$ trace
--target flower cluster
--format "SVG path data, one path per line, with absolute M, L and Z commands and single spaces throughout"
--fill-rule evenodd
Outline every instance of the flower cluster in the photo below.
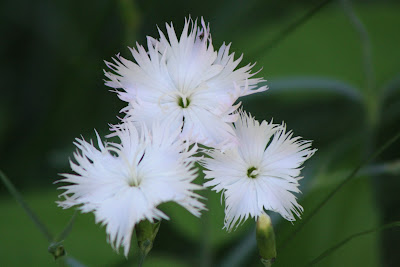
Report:
M 202 18 L 199 23 L 190 19 L 186 22 L 179 39 L 172 25 L 166 24 L 167 35 L 160 30 L 158 39 L 147 37 L 147 48 L 139 45 L 131 49 L 133 61 L 118 55 L 110 62 L 105 62 L 110 70 L 105 72 L 107 86 L 112 87 L 122 101 L 127 102 L 120 124 L 111 126 L 111 136 L 119 138 L 119 142 L 103 142 L 97 133 L 97 145 L 77 138 L 75 144 L 79 151 L 74 154 L 75 162 L 71 161 L 71 167 L 75 174 L 62 174 L 64 200 L 58 204 L 65 208 L 78 206 L 82 212 L 93 212 L 97 221 L 106 226 L 109 241 L 115 249 L 124 246 L 124 254 L 128 255 L 133 228 L 142 220 L 154 221 L 169 218 L 157 206 L 162 203 L 172 201 L 184 207 L 197 217 L 206 206 L 198 200 L 202 197 L 193 191 L 204 188 L 192 182 L 199 173 L 194 164 L 197 160 L 206 168 L 205 177 L 208 181 L 204 185 L 218 192 L 222 191 L 225 198 L 225 227 L 229 230 L 250 216 L 256 219 L 267 210 L 276 211 L 289 220 L 294 220 L 294 215 L 299 216 L 302 209 L 293 193 L 299 192 L 300 167 L 314 152 L 309 141 L 303 141 L 286 130 L 286 124 L 260 123 L 240 108 L 238 98 L 267 90 L 263 78 L 254 78 L 251 64 L 238 68 L 243 56 L 236 59 L 230 51 L 230 44 L 224 44 L 216 51 L 213 46 L 209 27 Z M 197 143 L 209 148 L 200 150 L 209 157 L 196 158 L 195 153 L 199 152 Z

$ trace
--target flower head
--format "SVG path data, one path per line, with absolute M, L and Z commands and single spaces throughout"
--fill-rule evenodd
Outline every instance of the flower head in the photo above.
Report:
M 70 162 L 72 170 L 77 174 L 61 174 L 64 178 L 58 181 L 69 184 L 59 188 L 67 190 L 60 195 L 66 199 L 58 204 L 65 208 L 78 205 L 82 212 L 94 212 L 96 223 L 100 222 L 105 225 L 108 236 L 108 240 L 115 249 L 124 246 L 124 252 L 126 256 L 129 251 L 131 237 L 134 226 L 142 220 L 146 219 L 150 221 L 169 218 L 157 206 L 164 202 L 173 201 L 183 206 L 196 216 L 200 216 L 200 210 L 204 209 L 204 204 L 198 201 L 199 196 L 192 191 L 203 188 L 191 182 L 197 177 L 194 167 L 194 160 L 191 156 L 195 153 L 197 146 L 189 149 L 188 144 L 178 140 L 180 130 L 171 131 L 161 124 L 153 124 L 151 131 L 144 126 L 137 130 L 131 123 L 127 123 L 113 130 L 122 143 L 102 143 L 97 134 L 99 150 L 92 143 L 87 142 L 83 139 L 76 139 L 75 144 L 80 151 L 74 154 L 75 162 Z
M 189 137 L 191 141 L 214 147 L 235 140 L 234 132 L 229 124 L 237 120 L 237 114 L 233 112 L 239 107 L 241 103 L 235 104 L 239 97 L 267 90 L 266 85 L 257 88 L 257 84 L 265 80 L 257 78 L 250 78 L 256 73 L 250 73 L 253 65 L 249 65 L 236 69 L 243 57 L 234 60 L 234 53 L 229 54 L 230 44 L 221 46 L 218 52 L 213 49 L 209 28 L 202 18 L 200 28 L 196 22 L 190 19 L 185 22 L 184 28 L 179 40 L 172 25 L 166 25 L 168 38 L 159 30 L 160 37 L 158 40 L 147 36 L 147 50 L 137 43 L 137 48 L 130 48 L 134 62 L 117 55 L 113 63 L 105 62 L 112 72 L 104 72 L 107 78 L 106 85 L 120 90 L 116 91 L 121 99 L 129 104 L 123 111 L 127 113 L 129 120 L 150 125 L 156 119 L 168 122 L 173 129 L 183 124 L 182 136 Z
M 286 132 L 285 124 L 279 125 L 263 121 L 261 124 L 249 115 L 241 112 L 238 120 L 234 125 L 234 130 L 239 140 L 239 145 L 223 152 L 216 150 L 211 150 L 209 154 L 212 158 L 203 158 L 202 163 L 208 171 L 205 171 L 205 178 L 210 180 L 206 182 L 204 186 L 214 186 L 213 190 L 218 192 L 222 191 L 225 197 L 225 228 L 231 230 L 234 226 L 239 224 L 250 216 L 256 219 L 266 210 L 271 210 L 279 213 L 286 219 L 290 221 L 296 220 L 293 214 L 299 216 L 302 209 L 292 192 L 298 193 L 301 165 L 317 151 L 311 148 L 311 142 L 302 140 L 298 137 L 292 137 L 292 132 Z

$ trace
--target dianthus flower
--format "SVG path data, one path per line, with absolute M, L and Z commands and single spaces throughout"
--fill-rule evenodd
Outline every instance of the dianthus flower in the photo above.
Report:
M 155 120 L 167 121 L 173 130 L 183 124 L 181 136 L 195 142 L 208 146 L 215 147 L 230 144 L 236 140 L 234 132 L 229 125 L 237 119 L 235 111 L 240 105 L 237 101 L 239 97 L 267 90 L 267 86 L 257 87 L 260 82 L 265 82 L 260 78 L 252 78 L 255 73 L 251 73 L 251 69 L 254 65 L 249 64 L 241 68 L 237 68 L 243 57 L 234 60 L 234 53 L 229 53 L 230 45 L 223 44 L 218 51 L 214 50 L 209 29 L 202 18 L 200 27 L 198 27 L 197 22 L 190 19 L 185 22 L 179 41 L 172 24 L 166 26 L 168 39 L 161 30 L 159 30 L 160 38 L 147 37 L 147 50 L 137 43 L 137 48 L 130 48 L 134 61 L 126 59 L 118 54 L 113 63 L 105 62 L 112 72 L 104 72 L 107 78 L 106 85 L 116 89 L 120 99 L 129 103 L 123 111 L 127 113 L 127 118 L 135 123 L 144 123 L 149 126 Z
M 290 221 L 295 220 L 294 214 L 299 216 L 303 209 L 298 203 L 293 193 L 299 193 L 300 170 L 303 163 L 313 155 L 316 150 L 311 148 L 311 142 L 303 140 L 298 137 L 292 137 L 292 132 L 287 132 L 285 124 L 275 124 L 264 121 L 260 123 L 246 113 L 240 112 L 240 116 L 233 128 L 239 141 L 237 146 L 225 151 L 215 150 L 210 150 L 208 154 L 212 158 L 203 158 L 202 163 L 206 169 L 205 178 L 210 180 L 203 184 L 218 192 L 222 191 L 225 198 L 225 228 L 229 230 L 238 225 L 249 217 L 257 218 L 267 210 L 278 212 L 284 218 Z
M 77 174 L 62 174 L 63 178 L 57 182 L 69 183 L 59 188 L 67 190 L 60 195 L 66 199 L 58 204 L 66 209 L 77 205 L 83 213 L 94 212 L 96 223 L 100 222 L 105 225 L 108 236 L 108 240 L 115 250 L 124 245 L 124 254 L 127 255 L 129 251 L 132 232 L 134 225 L 145 219 L 153 223 L 155 220 L 168 219 L 167 215 L 156 207 L 160 204 L 166 202 L 173 201 L 184 207 L 196 216 L 200 216 L 200 211 L 206 207 L 197 199 L 201 197 L 192 191 L 203 188 L 191 182 L 197 177 L 197 171 L 194 167 L 194 160 L 192 156 L 197 150 L 196 145 L 189 149 L 189 142 L 183 142 L 179 139 L 180 129 L 172 131 L 163 124 L 154 124 L 149 130 L 145 125 L 137 129 L 131 122 L 114 129 L 115 135 L 120 139 L 120 143 L 103 143 L 97 134 L 98 148 L 83 139 L 76 139 L 75 144 L 80 151 L 73 154 L 76 162 L 70 161 L 71 168 Z

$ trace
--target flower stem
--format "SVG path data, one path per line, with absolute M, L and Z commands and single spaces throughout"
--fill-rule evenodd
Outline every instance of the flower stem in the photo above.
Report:
M 201 257 L 200 266 L 203 267 L 211 266 L 212 264 L 212 250 L 210 242 L 211 242 L 211 218 L 208 212 L 202 215 L 202 217 L 201 232 L 202 230 L 201 249 Z M 209 193 L 207 190 L 204 197 L 208 199 Z
M 140 255 L 139 264 L 138 262 L 138 267 L 142 267 L 146 256 L 147 254 L 141 252 Z
M 380 92 L 375 89 L 375 75 L 373 66 L 372 53 L 372 47 L 370 39 L 366 28 L 362 22 L 359 18 L 355 13 L 349 0 L 341 0 L 342 7 L 350 22 L 353 26 L 359 37 L 361 42 L 362 53 L 363 63 L 365 82 L 365 88 L 366 92 L 365 97 L 365 104 L 367 105 L 368 119 L 369 124 L 374 128 L 380 115 L 378 114 L 380 101 L 375 100 L 379 97 L 375 94 Z
M 121 18 L 125 26 L 125 34 L 124 34 L 126 45 L 130 45 L 135 43 L 135 34 L 137 31 L 140 25 L 141 19 L 141 15 L 139 11 L 138 13 L 138 9 L 135 1 L 125 0 L 121 0 L 117 1 L 120 13 Z
M 364 73 L 366 81 L 366 88 L 369 94 L 374 87 L 375 89 L 375 78 L 372 60 L 372 51 L 371 42 L 367 31 L 361 20 L 357 16 L 354 11 L 349 0 L 340 0 L 344 11 L 359 36 L 361 41 L 363 57 Z
M 400 132 L 399 132 L 390 139 L 369 157 L 360 163 L 349 175 L 327 195 L 325 199 L 318 204 L 311 212 L 308 216 L 299 223 L 297 228 L 286 238 L 280 243 L 278 247 L 278 251 L 284 249 L 287 245 L 302 229 L 319 211 L 337 192 L 353 178 L 355 177 L 362 167 L 380 155 L 386 149 L 400 138 Z
M 361 236 L 375 232 L 384 230 L 389 228 L 400 227 L 400 221 L 396 221 L 388 224 L 364 231 L 353 234 L 349 236 L 345 239 L 330 248 L 326 250 L 313 260 L 305 266 L 311 266 L 316 264 L 331 254 L 339 248 L 346 244 L 348 242 L 357 237 Z
M 323 1 L 322 1 L 296 21 L 292 23 L 283 30 L 271 41 L 264 47 L 256 51 L 254 54 L 266 54 L 276 46 L 282 41 L 289 35 L 302 25 L 311 18 L 319 11 L 333 0 L 325 0 Z
M 53 242 L 53 237 L 49 230 L 47 228 L 40 220 L 38 217 L 28 205 L 15 187 L 3 172 L 0 169 L 0 177 L 7 189 L 10 193 L 24 210 L 28 216 L 34 223 L 36 226 L 49 242 Z

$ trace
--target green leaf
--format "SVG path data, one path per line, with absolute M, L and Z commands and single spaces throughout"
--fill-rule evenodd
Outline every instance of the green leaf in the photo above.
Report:
M 269 83 L 269 87 L 274 89 L 269 92 L 271 94 L 279 94 L 283 92 L 291 92 L 293 91 L 303 93 L 307 93 L 311 95 L 311 96 L 317 92 L 322 93 L 328 92 L 336 94 L 341 95 L 355 102 L 355 103 L 362 104 L 363 100 L 363 97 L 359 89 L 351 85 L 346 82 L 331 78 L 319 76 L 291 76 L 283 78 L 274 80 Z M 256 97 L 255 95 L 249 97 Z

